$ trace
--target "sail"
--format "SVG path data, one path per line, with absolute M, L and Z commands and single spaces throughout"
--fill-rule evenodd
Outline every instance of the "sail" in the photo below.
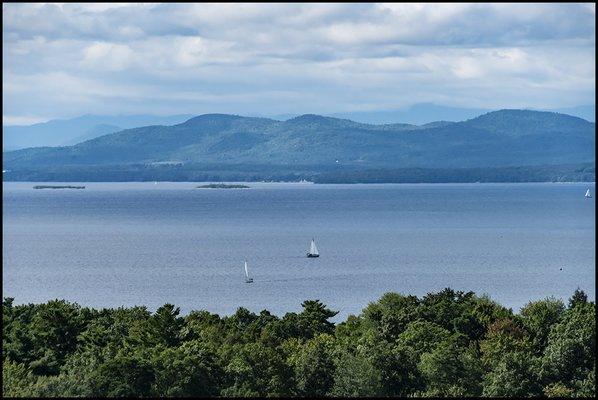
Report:
M 591 197 L 590 190 L 591 189 L 587 189 L 586 194 L 585 192 L 585 197 Z
M 249 279 L 248 269 L 247 262 L 246 260 L 244 266 L 245 270 L 246 278 Z
M 319 254 L 314 240 L 312 239 L 311 243 L 310 248 L 309 254 L 317 255 Z

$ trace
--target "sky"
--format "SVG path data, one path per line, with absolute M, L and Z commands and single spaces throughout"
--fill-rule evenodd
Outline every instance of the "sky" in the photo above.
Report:
M 353 3 L 303 4 L 153 4 L 149 3 L 47 4 L 3 3 L 3 124 L 26 124 L 87 114 L 199 114 L 215 112 L 245 115 L 312 114 L 397 109 L 420 103 L 489 109 L 512 108 L 550 109 L 595 104 L 595 5 L 590 3 L 510 4 L 396 4 Z

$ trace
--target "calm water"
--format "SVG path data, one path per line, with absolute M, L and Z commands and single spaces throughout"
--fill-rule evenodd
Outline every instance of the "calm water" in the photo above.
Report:
M 32 190 L 34 183 L 3 183 L 3 296 L 15 297 L 15 303 L 42 302 L 58 297 L 95 307 L 146 305 L 152 310 L 167 302 L 180 306 L 184 313 L 196 308 L 229 315 L 240 305 L 257 312 L 265 308 L 279 315 L 287 311 L 299 311 L 303 299 L 318 299 L 339 312 L 337 321 L 354 314 L 389 290 L 421 296 L 448 287 L 487 295 L 516 311 L 530 300 L 552 296 L 567 299 L 578 286 L 595 297 L 595 200 L 582 197 L 589 186 L 595 196 L 595 184 L 435 184 L 369 185 L 253 184 L 251 189 L 194 189 L 197 183 L 85 183 L 85 190 Z M 318 260 L 304 257 L 313 236 L 322 255 Z M 254 284 L 244 284 L 243 261 L 247 257 Z

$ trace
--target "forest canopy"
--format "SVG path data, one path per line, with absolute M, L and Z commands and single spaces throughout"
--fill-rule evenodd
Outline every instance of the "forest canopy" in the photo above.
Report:
M 53 300 L 43 304 L 15 305 L 12 298 L 3 299 L 3 397 L 35 396 L 40 397 L 71 396 L 116 397 L 126 396 L 195 397 L 228 396 L 514 396 L 589 397 L 595 395 L 595 305 L 582 290 L 577 290 L 566 304 L 560 299 L 550 298 L 529 302 L 517 314 L 487 297 L 448 288 L 422 297 L 388 292 L 356 316 L 352 315 L 337 325 L 330 320 L 338 313 L 317 300 L 303 301 L 301 313 L 289 312 L 280 318 L 265 310 L 257 314 L 241 307 L 231 316 L 220 316 L 201 309 L 182 316 L 178 307 L 167 303 L 152 313 L 145 307 L 95 309 L 62 300 Z

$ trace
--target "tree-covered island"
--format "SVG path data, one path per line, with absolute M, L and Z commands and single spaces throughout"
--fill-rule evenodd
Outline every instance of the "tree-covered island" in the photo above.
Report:
M 145 307 L 94 309 L 60 300 L 39 304 L 14 305 L 12 297 L 3 300 L 3 396 L 91 396 L 95 397 L 186 396 L 501 396 L 591 397 L 595 392 L 595 303 L 588 300 L 584 291 L 576 291 L 567 303 L 553 298 L 530 302 L 517 314 L 484 296 L 447 289 L 422 297 L 388 293 L 356 315 L 336 325 L 329 320 L 337 314 L 317 300 L 306 300 L 300 313 L 289 312 L 280 318 L 263 309 L 258 315 L 240 307 L 233 315 L 223 317 L 206 311 L 193 311 L 182 317 L 178 307 L 167 304 L 152 313 Z
M 221 183 L 215 184 L 216 183 L 212 183 L 210 184 L 209 184 L 197 186 L 197 188 L 204 189 L 241 189 L 250 188 L 249 186 L 241 184 L 225 184 Z

